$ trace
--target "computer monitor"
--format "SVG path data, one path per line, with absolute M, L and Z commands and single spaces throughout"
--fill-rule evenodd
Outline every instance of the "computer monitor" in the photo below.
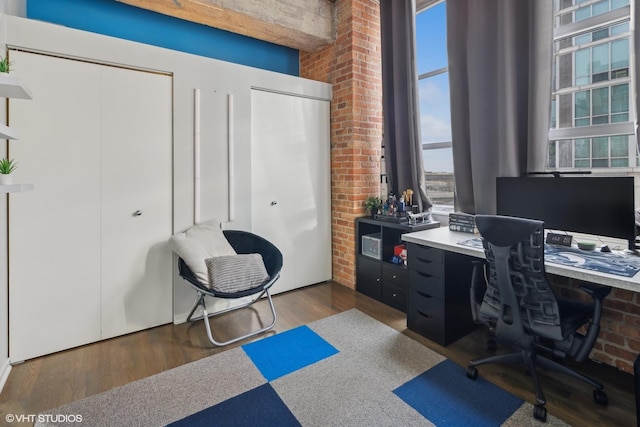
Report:
M 635 250 L 634 177 L 570 176 L 530 176 L 528 177 L 498 177 L 496 181 L 497 199 L 497 214 L 543 220 L 545 224 L 545 228 L 570 232 L 576 232 L 628 240 L 629 250 Z

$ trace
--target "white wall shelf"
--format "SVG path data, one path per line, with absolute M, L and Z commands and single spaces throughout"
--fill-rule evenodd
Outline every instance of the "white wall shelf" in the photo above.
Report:
M 16 77 L 11 76 L 5 73 L 0 73 L 0 97 L 19 99 L 32 99 L 32 95 L 29 89 L 23 83 L 21 79 Z M 33 190 L 33 184 L 13 184 L 9 185 L 0 185 L 0 194 L 23 192 Z M 4 124 L 0 123 L 0 139 L 5 139 L 14 140 L 18 139 L 17 133 L 15 130 Z
M 7 139 L 14 140 L 18 139 L 17 134 L 17 132 L 9 127 L 1 123 L 0 124 L 0 139 Z
M 20 78 L 14 77 L 9 76 L 8 74 L 0 73 L 0 96 L 7 98 L 22 99 L 32 99 L 32 95 L 29 89 L 22 82 Z
M 12 184 L 8 185 L 0 185 L 0 193 L 9 193 L 22 192 L 29 191 L 33 190 L 33 184 Z

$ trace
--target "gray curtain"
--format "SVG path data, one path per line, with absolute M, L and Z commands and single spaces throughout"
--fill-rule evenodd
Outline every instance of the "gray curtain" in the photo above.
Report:
M 415 0 L 380 0 L 381 16 L 381 41 L 383 105 L 383 117 L 384 135 L 383 139 L 386 173 L 390 189 L 400 196 L 405 189 L 410 189 L 414 192 L 412 203 L 420 207 L 421 212 L 429 210 L 432 205 L 427 194 L 422 155 L 422 144 L 420 134 L 420 120 L 417 86 L 417 74 L 415 56 Z
M 489 214 L 496 213 L 495 177 L 500 176 L 521 176 L 528 172 L 543 171 L 546 163 L 550 111 L 553 27 L 553 2 L 545 0 L 447 0 L 447 35 L 452 116 L 451 121 L 457 209 L 464 212 Z
M 635 86 L 634 92 L 635 100 L 635 112 L 636 116 L 635 127 L 637 147 L 640 147 L 640 56 L 637 51 L 640 47 L 640 5 L 632 1 L 631 4 L 631 11 L 633 15 L 634 26 L 633 35 L 633 57 L 635 57 L 635 81 L 633 86 Z

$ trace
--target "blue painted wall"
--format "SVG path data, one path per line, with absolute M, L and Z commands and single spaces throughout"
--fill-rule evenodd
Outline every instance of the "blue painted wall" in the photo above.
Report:
M 294 49 L 171 17 L 147 10 L 134 7 L 112 0 L 27 0 L 27 18 L 59 24 L 74 28 L 157 46 L 292 75 L 299 76 L 299 51 Z

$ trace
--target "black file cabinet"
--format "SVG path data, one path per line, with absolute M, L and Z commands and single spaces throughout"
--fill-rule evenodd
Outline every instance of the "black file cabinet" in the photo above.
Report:
M 391 262 L 394 255 L 394 246 L 406 243 L 401 240 L 401 235 L 405 233 L 438 227 L 440 223 L 436 222 L 412 226 L 379 220 L 368 217 L 356 218 L 356 290 L 397 309 L 406 312 L 407 308 L 409 275 L 407 267 L 402 264 L 395 264 Z
M 467 334 L 479 326 L 473 322 L 470 306 L 470 286 L 473 258 L 468 256 L 412 243 L 407 243 L 409 285 L 408 290 L 407 327 L 440 344 L 445 346 Z

